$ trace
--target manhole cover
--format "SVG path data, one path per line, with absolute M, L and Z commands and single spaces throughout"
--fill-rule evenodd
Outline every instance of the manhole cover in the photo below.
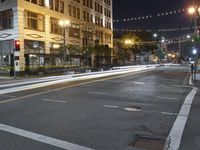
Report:
M 124 110 L 134 112 L 138 112 L 142 110 L 140 107 L 135 106 L 132 106 L 124 108 Z
M 156 138 L 146 137 L 137 137 L 135 141 L 129 145 L 131 146 L 135 146 L 133 147 L 141 148 L 147 150 L 163 150 L 165 144 L 165 140 L 163 139 Z

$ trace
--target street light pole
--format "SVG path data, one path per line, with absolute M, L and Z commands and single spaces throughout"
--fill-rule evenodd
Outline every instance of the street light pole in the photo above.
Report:
M 64 31 L 63 30 L 64 34 L 63 32 L 64 42 L 63 40 L 64 48 L 64 63 L 66 63 L 66 27 L 63 27 Z
M 199 38 L 199 33 L 198 29 L 199 25 L 200 9 L 200 6 L 196 7 L 190 7 L 188 10 L 188 11 L 190 15 L 193 15 L 194 22 L 195 34 L 193 34 L 197 37 L 195 38 Z M 198 62 L 198 54 L 199 56 L 198 49 L 198 43 L 199 42 L 195 41 L 195 46 L 197 49 L 196 48 L 195 60 L 194 75 L 194 82 L 196 79 L 197 70 Z
M 68 20 L 61 20 L 60 19 L 59 24 L 63 29 L 63 33 L 64 31 L 63 35 L 64 41 L 63 39 L 64 49 L 64 55 L 63 60 L 64 58 L 64 65 L 66 62 L 66 30 L 69 25 L 70 25 L 70 21 Z
M 198 50 L 198 43 L 196 40 L 195 44 L 196 48 L 197 48 L 195 58 L 195 68 L 194 72 L 195 70 L 194 75 L 194 79 L 196 82 L 196 78 L 198 63 L 198 53 L 199 55 Z M 195 16 L 195 32 L 196 38 L 199 38 L 198 28 L 199 24 L 198 25 L 199 21 L 199 9 L 200 7 L 199 7 L 196 12 L 197 14 L 197 16 Z

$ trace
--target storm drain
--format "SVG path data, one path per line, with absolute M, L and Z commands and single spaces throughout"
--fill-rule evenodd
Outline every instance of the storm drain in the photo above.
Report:
M 146 137 L 137 137 L 134 142 L 133 142 L 129 145 L 131 146 L 144 149 L 147 150 L 163 150 L 165 144 L 165 140 L 163 139 L 156 138 Z
M 140 107 L 135 106 L 132 106 L 124 108 L 125 111 L 136 112 L 142 111 L 142 108 Z

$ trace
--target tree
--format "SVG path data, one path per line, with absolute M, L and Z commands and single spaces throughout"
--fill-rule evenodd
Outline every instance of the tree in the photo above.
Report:
M 199 35 L 195 35 L 193 36 L 194 42 L 199 44 L 200 42 L 200 36 Z
M 159 46 L 158 47 L 156 51 L 156 54 L 159 59 L 162 60 L 165 58 L 165 54 L 164 49 Z
M 90 65 L 90 63 L 88 64 L 88 59 L 92 57 L 92 54 L 94 54 L 94 47 L 92 45 L 88 45 L 86 46 L 82 46 L 81 49 L 81 54 L 84 58 L 87 66 L 88 65 Z
M 95 45 L 94 49 L 94 53 L 96 57 L 97 61 L 96 59 L 96 64 L 97 66 L 101 66 L 102 64 L 103 59 L 105 59 L 107 64 L 110 64 L 111 56 L 111 49 L 107 46 L 109 45 Z
M 126 58 L 125 59 L 129 61 L 132 55 L 132 59 L 133 57 L 135 61 L 136 60 L 136 56 L 139 55 L 145 56 L 150 54 L 154 54 L 155 49 L 157 49 L 157 45 L 155 43 L 151 43 L 152 39 L 152 34 L 148 32 L 145 32 L 141 31 L 143 32 L 134 33 L 128 32 L 121 35 L 120 41 L 118 47 L 120 44 L 120 49 L 123 50 L 124 50 L 124 57 L 126 54 Z M 128 44 L 127 42 L 128 39 Z
M 192 55 L 192 50 L 194 46 L 194 42 L 190 41 L 187 41 L 183 43 L 183 48 L 185 57 L 186 56 L 192 56 L 193 54 Z
M 91 56 L 94 52 L 94 47 L 92 45 L 88 45 L 86 46 L 82 46 L 81 49 L 81 54 L 84 55 Z
M 60 47 L 60 54 L 62 59 L 63 57 L 63 63 L 65 60 L 64 61 L 65 57 L 67 62 L 69 61 L 71 65 L 71 61 L 74 56 L 80 56 L 80 51 L 81 53 L 80 48 L 80 47 L 76 45 L 67 44 L 69 45 Z

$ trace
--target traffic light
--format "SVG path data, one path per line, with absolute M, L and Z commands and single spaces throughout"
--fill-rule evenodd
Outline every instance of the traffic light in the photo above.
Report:
M 20 51 L 20 41 L 19 40 L 15 40 L 15 51 Z

